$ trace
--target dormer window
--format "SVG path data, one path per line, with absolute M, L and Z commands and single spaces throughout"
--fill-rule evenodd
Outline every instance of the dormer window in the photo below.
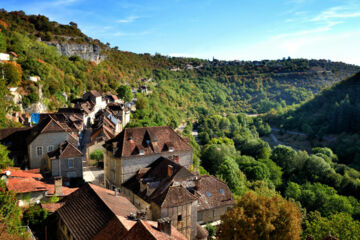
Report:
M 142 148 L 139 152 L 139 155 L 144 155 L 144 150 Z
M 169 152 L 173 152 L 174 150 L 174 148 L 173 147 L 169 147 Z

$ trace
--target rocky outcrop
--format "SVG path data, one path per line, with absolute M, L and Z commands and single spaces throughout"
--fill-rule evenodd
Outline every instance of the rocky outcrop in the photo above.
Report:
M 79 44 L 75 43 L 47 43 L 50 45 L 54 46 L 58 49 L 61 54 L 69 57 L 75 55 L 80 56 L 82 59 L 95 62 L 97 64 L 101 62 L 101 61 L 105 59 L 105 55 L 101 53 L 103 49 L 97 45 L 88 43 L 83 43 Z

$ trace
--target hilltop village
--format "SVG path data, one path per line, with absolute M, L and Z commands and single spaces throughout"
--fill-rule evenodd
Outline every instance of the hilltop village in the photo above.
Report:
M 208 232 L 202 227 L 206 224 L 219 225 L 221 216 L 235 203 L 229 188 L 224 182 L 211 175 L 201 175 L 193 167 L 193 149 L 189 143 L 189 139 L 183 138 L 169 126 L 132 128 L 124 128 L 130 121 L 131 105 L 126 104 L 115 95 L 106 95 L 93 90 L 83 94 L 82 98 L 73 101 L 73 106 L 68 108 L 60 108 L 58 112 L 33 114 L 26 127 L 0 129 L 0 142 L 10 150 L 9 156 L 15 161 L 15 166 L 1 171 L 1 176 L 5 179 L 7 189 L 15 192 L 18 203 L 23 208 L 38 205 L 52 213 L 50 223 L 57 222 L 41 230 L 41 234 L 47 234 L 59 239 L 207 239 Z M 55 196 L 62 199 L 55 203 L 43 203 Z M 146 238 L 146 234 L 155 238 Z

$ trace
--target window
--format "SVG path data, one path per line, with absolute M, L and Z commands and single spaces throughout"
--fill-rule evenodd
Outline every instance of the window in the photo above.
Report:
M 67 162 L 68 168 L 74 168 L 74 160 L 72 159 L 68 159 Z
M 49 145 L 47 148 L 47 152 L 50 152 L 54 150 L 54 146 L 53 145 Z
M 38 146 L 37 148 L 36 146 L 36 151 L 38 156 L 42 156 L 43 154 L 43 147 L 42 146 Z
M 178 216 L 177 220 L 180 221 L 182 221 L 182 215 L 181 214 L 179 215 Z

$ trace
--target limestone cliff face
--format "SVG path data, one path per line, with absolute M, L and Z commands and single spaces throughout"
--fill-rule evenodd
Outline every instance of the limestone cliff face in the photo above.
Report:
M 97 64 L 101 62 L 101 61 L 105 59 L 105 54 L 104 56 L 101 52 L 103 49 L 97 45 L 93 44 L 85 43 L 81 44 L 73 43 L 47 43 L 50 45 L 54 46 L 58 49 L 61 54 L 69 57 L 75 55 L 80 56 L 82 59 L 95 62 Z

